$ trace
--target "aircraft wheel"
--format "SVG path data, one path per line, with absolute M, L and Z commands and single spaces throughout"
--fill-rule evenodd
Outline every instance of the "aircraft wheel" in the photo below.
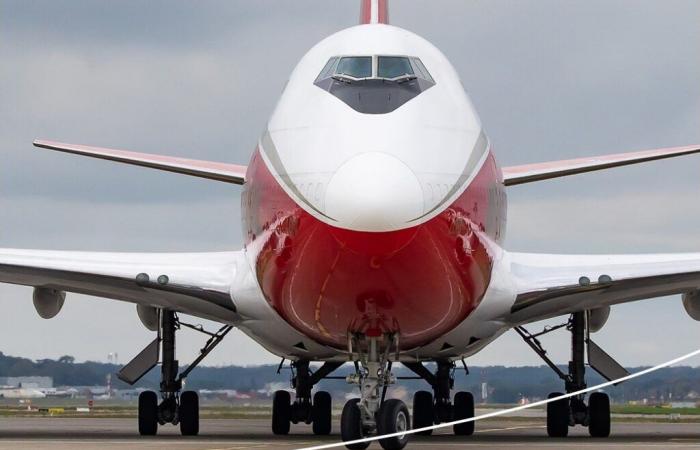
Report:
M 453 420 L 459 420 L 474 417 L 474 398 L 471 392 L 456 392 L 453 403 Z M 453 430 L 455 435 L 468 436 L 474 434 L 475 425 L 475 421 L 453 425 Z
M 378 435 L 390 434 L 410 430 L 410 418 L 407 406 L 403 401 L 396 399 L 385 400 L 377 414 L 377 431 Z M 378 440 L 384 450 L 399 450 L 404 448 L 408 442 L 409 434 L 405 434 Z
M 180 395 L 179 416 L 180 428 L 182 436 L 196 436 L 199 432 L 199 405 L 198 394 L 193 391 L 185 391 Z
M 290 430 L 290 424 L 292 411 L 291 402 L 291 396 L 288 391 L 278 390 L 273 395 L 272 418 L 272 430 L 274 435 L 287 435 Z
M 558 401 L 547 403 L 547 432 L 549 437 L 565 437 L 568 435 L 569 423 L 570 408 L 568 399 L 563 399 Z M 551 393 L 547 398 L 555 398 L 564 394 L 559 393 Z
M 360 399 L 350 399 L 344 406 L 341 417 L 341 437 L 344 442 L 363 438 L 365 435 L 362 422 L 361 412 L 359 406 Z M 364 442 L 362 443 L 358 443 L 346 445 L 347 448 L 353 450 L 363 450 L 369 447 L 370 442 Z
M 314 394 L 312 406 L 312 430 L 315 435 L 328 435 L 331 433 L 332 423 L 332 401 L 331 396 L 328 392 L 320 391 Z
M 433 400 L 432 392 L 424 391 L 418 391 L 414 394 L 413 401 L 413 407 L 412 428 L 415 429 L 433 425 L 434 421 Z M 421 432 L 415 433 L 419 435 L 431 435 L 433 430 L 427 430 Z
M 604 438 L 610 436 L 610 425 L 611 421 L 609 396 L 604 393 L 597 392 L 590 395 L 589 402 L 589 432 L 592 437 Z
M 151 436 L 156 435 L 158 427 L 158 399 L 157 394 L 153 391 L 144 391 L 139 394 L 138 403 L 138 426 L 140 435 L 145 436 Z

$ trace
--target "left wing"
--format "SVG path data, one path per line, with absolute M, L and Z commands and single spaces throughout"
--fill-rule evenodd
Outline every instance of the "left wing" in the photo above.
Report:
M 247 167 L 239 165 L 165 156 L 112 149 L 64 143 L 42 140 L 35 140 L 33 145 L 37 147 L 69 153 L 157 169 L 204 178 L 236 184 L 244 184 Z
M 682 147 L 666 148 L 582 158 L 506 167 L 502 169 L 504 184 L 508 186 L 538 181 L 577 174 L 644 162 L 668 158 L 700 152 L 700 145 Z
M 218 321 L 232 321 L 237 318 L 236 309 L 230 294 L 232 281 L 235 274 L 235 259 L 238 252 L 200 253 L 119 253 L 0 249 L 0 283 L 6 283 L 52 289 L 126 301 L 142 305 L 164 308 Z
M 571 255 L 508 253 L 505 259 L 515 280 L 516 299 L 506 320 L 512 323 L 525 323 L 585 310 L 627 302 L 700 290 L 700 253 L 674 254 L 602 255 Z

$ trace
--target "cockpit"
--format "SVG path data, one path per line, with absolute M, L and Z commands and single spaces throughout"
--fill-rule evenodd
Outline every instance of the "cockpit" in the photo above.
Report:
M 327 91 L 358 112 L 368 114 L 385 114 L 393 111 L 433 86 L 435 82 L 419 58 L 404 56 L 376 55 L 372 56 L 338 56 L 330 58 L 315 81 L 315 85 Z

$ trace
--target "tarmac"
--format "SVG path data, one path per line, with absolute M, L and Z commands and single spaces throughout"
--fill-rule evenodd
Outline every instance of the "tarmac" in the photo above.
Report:
M 327 443 L 339 442 L 338 424 L 334 422 L 334 432 L 331 436 L 317 437 L 311 434 L 310 426 L 293 424 L 290 436 L 272 436 L 268 419 L 202 419 L 199 436 L 186 438 L 179 435 L 179 428 L 171 426 L 160 427 L 158 436 L 145 438 L 137 435 L 135 419 L 62 418 L 58 417 L 32 418 L 0 417 L 0 449 L 109 449 L 118 448 L 141 449 L 176 449 L 238 450 L 249 449 L 295 449 Z M 648 422 L 630 423 L 613 423 L 611 438 L 597 439 L 589 437 L 585 427 L 571 428 L 569 437 L 564 439 L 549 439 L 541 420 L 503 419 L 478 423 L 475 435 L 468 437 L 454 437 L 449 429 L 437 430 L 433 436 L 412 436 L 406 449 L 525 449 L 558 448 L 587 449 L 666 449 L 700 448 L 700 423 L 652 423 Z M 379 443 L 372 443 L 371 449 L 380 449 Z

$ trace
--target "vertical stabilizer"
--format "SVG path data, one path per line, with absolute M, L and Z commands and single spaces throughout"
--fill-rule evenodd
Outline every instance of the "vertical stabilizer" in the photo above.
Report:
M 389 24 L 388 11 L 388 0 L 361 0 L 360 24 Z

